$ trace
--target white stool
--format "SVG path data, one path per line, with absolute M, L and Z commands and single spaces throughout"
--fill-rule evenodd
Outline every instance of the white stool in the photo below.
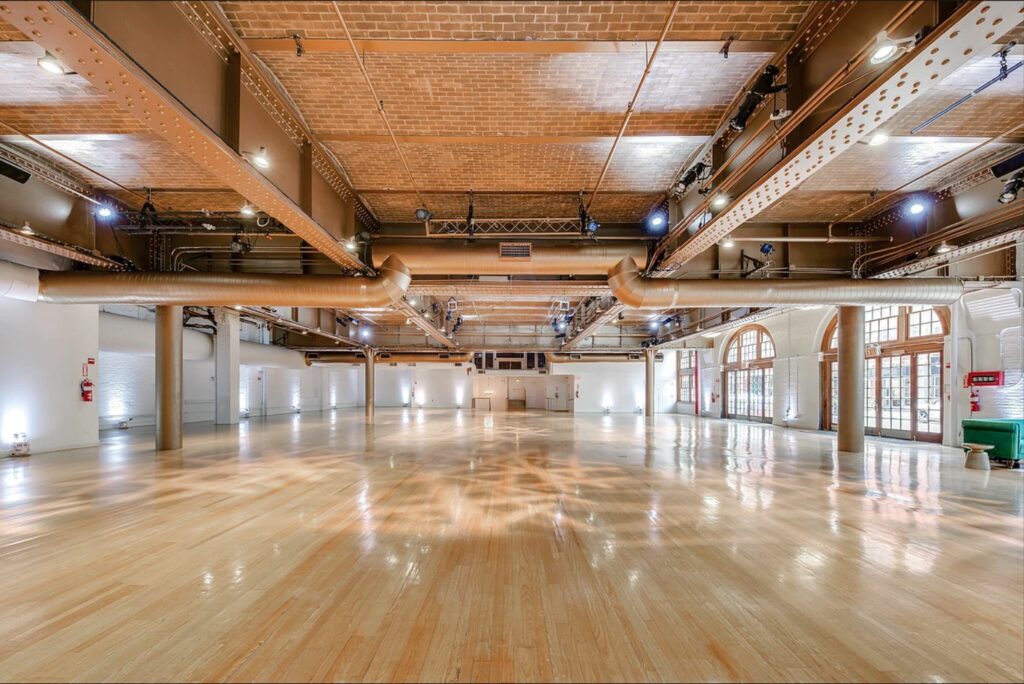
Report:
M 967 449 L 966 457 L 964 467 L 968 469 L 990 470 L 990 463 L 987 451 L 994 448 L 994 445 L 971 443 L 963 443 L 963 448 Z

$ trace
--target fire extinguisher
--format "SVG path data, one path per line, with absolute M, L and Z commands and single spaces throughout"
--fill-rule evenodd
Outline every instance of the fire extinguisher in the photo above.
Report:
M 86 377 L 80 384 L 81 397 L 84 402 L 92 402 L 94 395 L 94 383 Z
M 980 404 L 980 397 L 977 388 L 972 388 L 970 394 L 970 410 L 972 413 L 981 411 Z

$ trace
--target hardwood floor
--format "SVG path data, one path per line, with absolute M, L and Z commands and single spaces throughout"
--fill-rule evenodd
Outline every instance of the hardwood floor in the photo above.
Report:
M 831 435 L 662 414 L 652 429 L 634 415 L 477 414 L 473 412 L 378 410 L 375 426 L 365 427 L 361 412 L 346 411 L 249 421 L 236 428 L 189 427 L 183 452 L 156 456 L 148 429 L 109 435 L 101 447 L 0 462 L 0 679 L 11 681 L 80 680 L 388 680 L 688 680 L 975 681 L 1024 679 L 1024 479 L 1020 470 L 964 471 L 961 450 L 869 439 L 867 456 L 835 458 Z

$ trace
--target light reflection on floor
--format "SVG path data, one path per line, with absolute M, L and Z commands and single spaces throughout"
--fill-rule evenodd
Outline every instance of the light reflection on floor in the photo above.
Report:
M 966 471 L 960 449 L 870 439 L 864 456 L 836 455 L 833 435 L 663 414 L 652 424 L 633 414 L 568 415 L 381 409 L 370 426 L 358 411 L 295 414 L 229 426 L 188 426 L 185 451 L 156 455 L 150 429 L 108 433 L 101 447 L 0 462 L 0 679 L 143 679 L 766 680 L 1019 680 L 1023 676 L 1024 480 L 1020 471 Z

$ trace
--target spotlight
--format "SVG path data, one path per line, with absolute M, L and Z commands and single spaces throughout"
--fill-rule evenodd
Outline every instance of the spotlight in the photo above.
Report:
M 677 194 L 682 195 L 691 186 L 698 181 L 706 179 L 707 173 L 710 169 L 709 165 L 702 162 L 697 162 L 681 177 L 677 184 L 676 189 Z
M 109 218 L 113 215 L 113 211 L 110 207 L 106 206 L 101 206 L 96 212 L 99 217 L 104 218 Z
M 246 203 L 241 207 L 240 212 L 244 217 L 252 217 L 255 215 L 256 211 L 254 207 L 247 203 Z
M 719 194 L 711 202 L 712 208 L 716 209 L 720 209 L 726 206 L 728 202 L 728 198 L 724 195 Z
M 661 212 L 648 217 L 647 224 L 652 231 L 661 233 L 666 225 L 666 218 Z
M 1005 184 L 1003 191 L 999 194 L 998 201 L 1001 203 L 1008 204 L 1016 200 L 1018 194 L 1024 187 L 1024 171 L 1019 172 Z
M 910 207 L 910 213 L 916 215 L 921 214 L 925 209 L 924 205 L 919 202 L 914 202 Z
M 475 231 L 474 212 L 474 193 L 472 189 L 468 193 L 468 205 L 466 221 L 467 231 L 469 236 L 472 237 Z
M 767 95 L 786 91 L 789 87 L 785 84 L 774 84 L 775 79 L 781 71 L 774 65 L 769 64 L 755 81 L 738 108 L 736 115 L 729 122 L 729 127 L 733 130 L 739 132 L 744 130 L 750 117 Z
M 422 221 L 428 221 L 432 219 L 432 214 L 424 205 L 416 210 L 415 215 L 416 219 Z
M 868 144 L 871 146 L 879 146 L 885 144 L 889 139 L 888 135 L 880 132 L 875 134 L 869 141 Z
M 760 247 L 760 252 L 766 257 L 770 256 L 774 251 L 774 246 L 770 243 L 763 243 Z
M 417 299 L 413 297 L 408 300 L 408 302 L 410 305 L 415 307 L 417 304 Z
M 881 64 L 890 60 L 900 54 L 909 50 L 912 44 L 916 42 L 915 37 L 910 37 L 899 39 L 893 39 L 888 36 L 887 32 L 882 31 L 877 34 L 875 43 L 870 60 L 871 64 Z
M 722 241 L 721 246 L 724 248 L 730 248 L 734 247 L 735 243 L 731 237 L 727 237 Z
M 948 244 L 944 242 L 935 248 L 936 253 L 940 254 L 944 254 L 949 252 L 952 250 L 952 246 L 948 245 Z
M 19 230 L 22 234 L 31 236 L 35 234 L 27 219 Z
M 365 339 L 369 336 L 369 329 L 364 327 L 361 331 L 361 337 Z
M 656 330 L 659 326 L 659 321 L 656 319 L 651 319 L 649 322 L 649 326 L 652 330 Z
M 353 252 L 356 250 L 357 246 L 355 242 L 351 240 L 345 242 L 345 247 L 348 251 Z
M 598 221 L 591 216 L 587 221 L 584 226 L 584 230 L 585 234 L 589 235 L 593 235 L 599 229 L 600 225 Z
M 37 59 L 37 64 L 39 67 L 52 74 L 59 75 L 67 75 L 70 73 L 48 50 L 44 56 Z
M 270 167 L 270 160 L 266 152 L 266 147 L 260 147 L 259 151 L 250 157 L 252 163 L 256 166 L 262 169 L 266 169 Z

